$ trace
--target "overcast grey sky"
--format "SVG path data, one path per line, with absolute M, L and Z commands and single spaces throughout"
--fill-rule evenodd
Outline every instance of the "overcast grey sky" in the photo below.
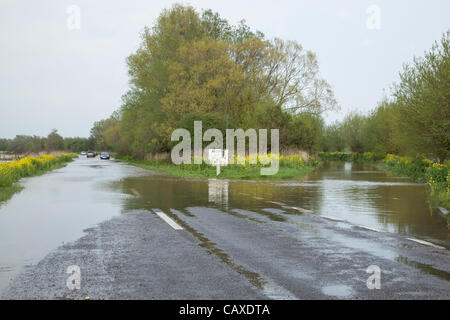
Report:
M 250 26 L 265 33 L 268 38 L 276 37 L 295 40 L 318 55 L 322 75 L 333 87 L 341 108 L 340 112 L 326 115 L 327 122 L 340 119 L 351 110 L 370 111 L 383 96 L 383 88 L 388 94 L 390 85 L 396 80 L 403 63 L 423 54 L 450 26 L 450 0 L 416 1 L 370 1 L 358 0 L 350 1 L 226 0 L 173 1 L 153 0 L 142 1 L 58 0 L 0 0 L 0 137 L 13 137 L 17 134 L 47 135 L 52 128 L 57 128 L 63 136 L 88 136 L 93 122 L 107 117 L 120 106 L 121 97 L 127 90 L 128 80 L 125 58 L 136 49 L 140 41 L 139 34 L 145 25 L 151 26 L 163 8 L 169 8 L 174 2 L 190 4 L 199 10 L 211 8 L 233 24 L 244 18 Z M 81 9 L 80 29 L 70 30 L 67 26 L 67 8 L 73 4 Z M 376 5 L 380 10 L 380 29 L 369 29 L 366 22 L 370 15 L 366 11 L 370 5 Z

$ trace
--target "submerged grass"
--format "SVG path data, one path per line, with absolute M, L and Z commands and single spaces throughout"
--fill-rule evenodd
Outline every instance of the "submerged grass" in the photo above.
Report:
M 23 188 L 23 187 L 16 184 L 11 185 L 13 186 L 5 187 L 0 187 L 0 203 L 4 201 L 9 200 L 15 193 L 20 192 Z

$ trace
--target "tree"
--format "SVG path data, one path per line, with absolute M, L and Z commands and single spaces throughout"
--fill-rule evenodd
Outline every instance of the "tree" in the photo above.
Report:
M 64 138 L 64 144 L 65 148 L 63 149 L 74 152 L 78 152 L 85 151 L 89 149 L 88 144 L 88 138 L 75 137 L 73 138 Z
M 398 106 L 395 102 L 385 99 L 380 102 L 376 109 L 367 117 L 367 122 L 364 131 L 365 129 L 366 144 L 365 149 L 373 152 L 384 153 L 405 153 L 409 150 L 407 142 L 402 140 L 402 133 L 400 132 L 398 124 L 400 120 Z
M 30 143 L 27 152 L 31 152 L 36 153 L 46 150 L 47 140 L 45 137 L 41 137 L 37 136 L 33 135 L 35 136 L 30 137 Z
M 91 149 L 107 150 L 111 150 L 113 148 L 111 144 L 115 142 L 114 140 L 119 137 L 112 137 L 111 134 L 112 130 L 118 131 L 118 122 L 120 118 L 120 114 L 117 112 L 115 112 L 107 119 L 102 120 L 95 122 L 93 126 L 90 131 L 90 136 L 87 142 L 87 146 Z M 107 139 L 105 133 L 109 134 Z
M 222 41 L 199 40 L 201 41 L 194 41 L 178 49 L 177 62 L 170 65 L 170 81 L 167 94 L 161 101 L 164 109 L 168 115 L 169 125 L 174 123 L 181 115 L 194 112 L 211 113 L 226 115 L 231 114 L 233 119 L 237 120 L 246 116 L 245 106 L 240 106 L 239 94 L 243 86 L 243 76 L 239 68 L 231 59 L 228 53 L 228 45 Z M 170 130 L 175 129 L 171 126 Z
M 22 135 L 16 135 L 16 137 L 11 141 L 10 146 L 10 150 L 15 153 L 18 154 L 22 154 L 29 151 L 32 143 L 32 139 L 30 136 Z
M 267 40 L 261 32 L 252 30 L 243 20 L 234 26 L 214 12 L 207 10 L 200 14 L 191 6 L 176 5 L 161 13 L 156 22 L 151 28 L 145 28 L 141 36 L 142 41 L 137 51 L 127 58 L 131 89 L 122 97 L 120 115 L 112 125 L 107 119 L 95 123 L 91 131 L 90 142 L 102 148 L 113 148 L 119 152 L 141 158 L 147 153 L 170 151 L 172 144 L 170 138 L 173 130 L 187 119 L 189 114 L 212 122 L 211 117 L 225 120 L 225 128 L 236 126 L 243 128 L 260 128 L 268 124 L 265 128 L 280 128 L 280 139 L 286 143 L 292 142 L 298 145 L 300 141 L 308 141 L 308 148 L 315 148 L 322 135 L 318 135 L 313 142 L 303 136 L 301 139 L 289 138 L 289 125 L 293 124 L 292 119 L 302 120 L 303 134 L 316 127 L 323 112 L 335 108 L 337 104 L 329 84 L 319 77 L 317 59 L 313 53 L 305 50 L 296 42 L 277 39 Z M 306 112 L 312 116 L 306 120 Z
M 344 120 L 341 127 L 343 137 L 346 144 L 352 152 L 363 152 L 367 151 L 367 141 L 365 131 L 367 121 L 367 117 L 356 113 L 350 113 Z
M 63 150 L 64 148 L 64 140 L 62 136 L 57 133 L 57 129 L 53 129 L 47 137 L 47 150 L 51 151 L 54 150 Z
M 406 135 L 413 152 L 427 153 L 443 162 L 450 157 L 450 30 L 442 36 L 440 42 L 436 42 L 423 58 L 415 58 L 411 64 L 406 64 L 400 74 L 400 81 L 395 87 L 394 95 L 399 106 L 401 131 Z
M 342 132 L 341 124 L 337 122 L 332 124 L 325 127 L 323 133 L 322 147 L 323 151 L 328 152 L 332 152 L 336 151 L 343 152 L 346 145 Z
M 301 45 L 294 41 L 286 41 L 276 38 L 270 41 L 266 50 L 264 71 L 262 75 L 262 86 L 263 90 L 273 97 L 276 103 L 291 112 L 309 112 L 319 115 L 326 111 L 337 109 L 337 103 L 330 85 L 323 79 L 319 78 L 319 69 L 316 55 L 310 51 L 305 51 Z
M 323 136 L 323 122 L 322 118 L 310 113 L 304 113 L 295 115 L 292 120 L 288 127 L 289 128 L 288 133 L 289 134 L 288 138 L 287 145 L 295 147 L 299 149 L 304 150 L 310 153 L 317 151 L 320 147 L 322 142 L 320 138 Z
M 9 139 L 5 139 L 1 138 L 0 141 L 0 151 L 6 151 L 10 149 L 10 145 L 11 141 Z

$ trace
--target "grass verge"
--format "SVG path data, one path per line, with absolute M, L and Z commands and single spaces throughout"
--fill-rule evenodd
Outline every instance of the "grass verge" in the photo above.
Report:
M 23 188 L 23 187 L 17 184 L 13 184 L 13 185 L 6 187 L 0 187 L 0 206 L 1 204 L 1 203 L 10 199 L 15 193 L 20 192 Z
M 219 176 L 216 175 L 216 168 L 210 165 L 204 163 L 200 165 L 175 165 L 162 160 L 158 161 L 154 160 L 150 161 L 141 161 L 128 158 L 118 158 L 122 161 L 135 166 L 150 170 L 152 170 L 178 177 L 191 178 L 206 178 L 229 179 L 265 180 L 274 179 L 299 179 L 315 170 L 319 163 L 311 164 L 304 163 L 295 167 L 288 167 L 280 166 L 277 174 L 273 175 L 261 175 L 260 172 L 261 166 L 255 165 L 237 165 L 237 164 L 221 167 L 221 172 Z

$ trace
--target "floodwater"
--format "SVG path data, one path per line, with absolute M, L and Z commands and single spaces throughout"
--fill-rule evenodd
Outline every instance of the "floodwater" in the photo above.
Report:
M 293 206 L 308 210 L 313 214 L 331 217 L 352 223 L 386 231 L 416 237 L 449 246 L 449 230 L 445 219 L 431 209 L 428 204 L 425 186 L 400 177 L 394 177 L 370 167 L 349 164 L 328 164 L 301 180 L 283 180 L 231 181 L 215 179 L 206 180 L 174 178 L 126 165 L 118 162 L 95 159 L 79 158 L 67 166 L 44 175 L 23 180 L 24 190 L 5 203 L 0 205 L 0 291 L 25 265 L 36 263 L 52 250 L 64 243 L 76 240 L 83 235 L 83 230 L 110 218 L 134 209 L 147 209 L 158 208 L 164 210 L 175 209 L 188 216 L 187 207 L 217 207 L 235 215 L 234 209 L 251 210 L 277 221 L 282 221 L 283 217 L 275 213 L 282 207 Z M 348 289 L 331 287 L 327 290 L 338 296 L 348 294 Z
M 109 190 L 105 190 L 104 186 L 128 176 L 143 174 L 140 169 L 115 162 L 103 161 L 97 159 L 88 159 L 83 157 L 75 160 L 66 167 L 49 172 L 41 176 L 22 179 L 21 184 L 25 187 L 22 191 L 16 194 L 8 201 L 0 204 L 0 293 L 12 277 L 20 271 L 23 266 L 36 263 L 52 250 L 67 242 L 74 241 L 82 236 L 84 230 L 112 217 L 121 214 L 123 201 L 130 195 L 113 193 Z
M 449 244 L 450 234 L 445 218 L 432 210 L 428 202 L 425 185 L 411 182 L 408 178 L 393 176 L 369 166 L 357 165 L 350 163 L 332 164 L 325 165 L 302 180 L 265 180 L 253 181 L 184 179 L 160 176 L 144 176 L 127 178 L 120 182 L 111 184 L 111 188 L 124 193 L 140 195 L 124 203 L 126 209 L 158 208 L 163 209 L 183 209 L 187 207 L 218 207 L 225 210 L 240 209 L 265 211 L 269 214 L 281 206 L 295 206 L 311 211 L 315 214 L 339 219 L 357 225 L 361 225 L 383 231 L 418 237 L 429 240 L 436 240 L 440 243 Z

